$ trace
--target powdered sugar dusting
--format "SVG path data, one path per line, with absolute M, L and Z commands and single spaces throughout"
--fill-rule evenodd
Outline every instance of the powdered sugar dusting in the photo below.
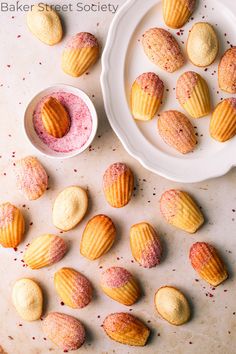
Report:
M 129 169 L 124 163 L 115 163 L 110 166 L 109 166 L 104 175 L 103 180 L 103 185 L 104 189 L 109 188 L 113 183 L 117 181 L 117 179 Z
M 101 281 L 102 285 L 106 287 L 113 288 L 118 288 L 124 286 L 129 282 L 132 277 L 131 273 L 130 273 L 125 269 L 121 267 L 112 267 L 108 269 L 102 274 Z
M 98 42 L 95 36 L 89 33 L 85 32 L 80 32 L 82 33 L 79 33 L 69 39 L 66 44 L 66 49 L 77 49 L 93 47 L 99 47 Z
M 9 203 L 5 203 L 0 206 L 0 228 L 2 228 L 6 227 L 11 223 L 13 222 L 14 218 L 14 213 L 16 209 L 14 206 Z
M 150 268 L 160 264 L 160 261 L 162 253 L 162 249 L 161 244 L 158 238 L 157 237 L 145 245 L 145 248 L 141 256 L 140 263 L 143 267 L 148 268 Z

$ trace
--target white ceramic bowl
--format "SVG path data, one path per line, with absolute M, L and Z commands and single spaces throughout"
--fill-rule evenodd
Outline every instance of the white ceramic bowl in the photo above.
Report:
M 36 95 L 31 101 L 27 107 L 25 112 L 24 119 L 24 130 L 27 137 L 29 141 L 39 152 L 48 157 L 53 158 L 64 159 L 73 157 L 81 153 L 89 147 L 94 139 L 97 131 L 98 122 L 96 110 L 92 102 L 88 96 L 84 92 L 77 88 L 69 85 L 59 84 L 45 89 Z M 36 132 L 34 128 L 33 119 L 33 114 L 36 107 L 40 100 L 45 96 L 57 91 L 62 91 L 69 93 L 71 93 L 79 97 L 85 102 L 88 107 L 91 114 L 92 120 L 92 131 L 90 136 L 88 140 L 80 149 L 65 153 L 63 152 L 58 152 L 54 151 L 47 146 L 39 137 Z

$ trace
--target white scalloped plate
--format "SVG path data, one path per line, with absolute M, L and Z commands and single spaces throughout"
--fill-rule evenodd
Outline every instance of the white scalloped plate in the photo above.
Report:
M 163 21 L 160 0 L 129 0 L 121 8 L 112 22 L 102 60 L 102 69 L 101 81 L 106 112 L 111 125 L 127 151 L 146 168 L 164 177 L 174 181 L 188 183 L 197 182 L 223 175 L 236 165 L 236 138 L 222 144 L 211 139 L 209 135 L 209 117 L 192 120 L 198 134 L 198 148 L 192 153 L 183 156 L 177 153 L 163 142 L 157 132 L 157 117 L 150 122 L 135 122 L 131 115 L 129 107 L 129 94 L 131 85 L 137 76 L 143 72 L 152 71 L 156 72 L 164 82 L 166 90 L 161 110 L 177 109 L 183 112 L 176 99 L 174 89 L 178 78 L 184 71 L 193 70 L 201 74 L 207 81 L 211 90 L 213 107 L 223 98 L 231 96 L 219 91 L 217 83 L 217 69 L 220 58 L 231 42 L 236 45 L 236 16 L 236 2 L 231 0 L 225 0 L 221 2 L 217 0 L 200 1 L 190 21 L 185 26 L 183 35 L 177 35 L 178 30 L 169 30 L 177 38 L 186 57 L 185 48 L 188 32 L 195 22 L 206 21 L 214 25 L 220 39 L 220 50 L 215 63 L 206 70 L 194 66 L 188 62 L 179 70 L 172 74 L 167 73 L 157 67 L 148 60 L 143 51 L 140 41 L 141 36 L 145 30 L 151 27 L 162 27 L 167 29 Z

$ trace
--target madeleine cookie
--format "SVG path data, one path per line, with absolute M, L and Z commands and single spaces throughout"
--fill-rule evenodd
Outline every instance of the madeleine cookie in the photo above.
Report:
M 41 3 L 33 6 L 31 11 L 27 12 L 27 24 L 30 31 L 41 41 L 46 44 L 51 46 L 56 44 L 60 42 L 62 38 L 63 34 L 62 26 L 60 19 L 58 15 L 50 6 L 46 4 Z
M 193 151 L 196 146 L 197 141 L 193 125 L 190 121 L 185 115 L 178 111 L 172 110 L 166 111 L 161 113 L 158 120 L 158 130 L 160 135 L 164 141 L 164 142 L 183 154 L 185 154 Z
M 132 196 L 134 188 L 134 177 L 132 172 L 126 164 L 122 163 L 115 163 L 108 167 L 108 168 L 105 172 L 103 179 L 103 190 L 107 201 L 112 207 L 119 208 L 123 207 L 128 204 Z
M 168 31 L 161 28 L 152 28 L 147 31 L 143 34 L 142 43 L 145 53 L 151 61 L 162 69 L 166 71 L 171 73 L 183 66 L 184 62 L 184 58 L 179 46 L 178 42 L 176 40 Z
M 25 223 L 24 218 L 21 212 L 18 208 L 8 202 L 0 205 L 0 243 L 3 247 L 10 248 L 14 248 L 18 246 L 22 240 L 25 230 Z
M 162 0 L 162 7 L 164 20 L 166 25 L 171 28 L 176 29 L 183 27 L 186 23 L 191 15 L 193 13 L 196 1 L 194 0 Z
M 88 207 L 88 196 L 85 190 L 78 186 L 71 186 L 66 188 L 61 192 L 60 192 L 55 201 L 53 207 L 53 222 L 54 226 L 63 231 L 68 231 L 72 229 L 78 225 L 85 215 Z
M 62 68 L 64 72 L 74 77 L 78 77 L 85 73 L 98 59 L 99 55 L 99 45 L 97 40 L 95 36 L 89 33 L 82 32 L 77 34 L 69 39 L 63 52 L 62 59 Z
M 102 275 L 101 280 L 101 287 L 105 294 L 114 300 L 125 305 L 130 306 L 136 302 L 140 296 L 140 289 L 135 279 L 131 273 L 124 268 L 120 267 L 111 267 L 106 270 Z
M 103 323 L 103 328 L 108 337 L 113 340 L 120 343 L 132 346 L 145 346 L 147 341 L 150 334 L 149 328 L 142 322 L 134 316 L 130 314 L 126 313 L 115 313 L 108 315 L 105 319 Z
M 190 233 L 195 233 L 200 227 L 204 222 L 204 218 L 199 208 L 192 198 L 185 192 L 178 190 L 171 189 L 167 191 L 161 196 L 160 205 L 161 212 L 166 221 L 171 225 Z
M 68 132 L 70 125 L 70 118 L 68 113 L 64 107 L 57 99 L 53 97 L 49 97 L 44 103 L 41 110 L 42 119 L 43 125 L 48 134 L 54 137 L 55 138 L 61 138 Z
M 65 242 L 61 237 L 49 234 L 45 234 L 34 239 L 26 250 L 24 254 L 24 260 L 25 264 L 29 266 L 32 269 L 39 269 L 46 266 L 49 266 L 61 260 L 65 254 L 67 250 L 67 246 Z
M 190 60 L 193 64 L 197 66 L 202 67 L 208 66 L 213 63 L 218 53 L 219 45 L 218 39 L 213 27 L 209 23 L 203 22 L 199 22 L 194 25 L 189 33 L 187 44 L 187 53 Z
M 177 82 L 176 91 L 176 97 L 180 104 L 192 118 L 199 118 L 205 116 L 209 114 L 211 110 L 210 97 L 209 89 L 207 84 L 205 80 L 198 74 L 189 70 L 188 72 L 183 73 L 180 77 Z
M 211 285 L 215 287 L 219 285 L 227 279 L 228 275 L 227 270 L 223 262 L 220 258 L 215 248 L 211 245 L 207 243 L 203 242 L 197 242 L 193 244 L 190 250 L 189 256 L 192 266 L 199 276 Z
M 15 170 L 17 187 L 22 194 L 29 200 L 35 200 L 39 198 L 43 195 L 46 190 L 48 186 L 48 177 L 46 172 L 44 168 L 38 160 L 37 158 L 30 156 L 17 161 Z
M 184 294 L 177 289 L 171 286 L 163 286 L 156 292 L 154 300 L 156 309 L 160 316 L 171 324 L 177 326 L 182 325 L 188 321 L 190 317 L 190 307 L 188 302 Z
M 160 263 L 161 259 L 162 252 L 162 248 L 159 237 L 153 227 L 149 224 L 145 222 L 141 222 L 132 226 L 130 230 L 130 241 L 131 251 L 134 258 L 139 264 L 146 268 L 154 267 Z
M 230 99 L 225 99 L 217 105 L 212 115 L 212 117 L 210 123 L 210 131 L 211 137 L 220 142 L 224 142 L 232 138 L 236 135 L 236 98 L 228 98 Z
M 92 288 L 91 284 L 87 278 L 83 275 L 75 270 L 71 268 L 62 268 L 56 272 L 54 276 L 54 285 L 57 292 L 63 302 L 69 307 L 74 308 L 80 309 L 88 305 L 92 298 Z
M 13 287 L 12 292 L 12 300 L 17 312 L 23 320 L 28 321 L 35 321 L 41 318 L 43 307 L 43 296 L 42 291 L 38 284 L 34 281 L 27 278 L 23 278 L 16 281 Z
M 83 256 L 91 260 L 95 260 L 99 258 L 106 253 L 107 253 L 112 246 L 115 240 L 116 234 L 116 229 L 112 221 L 108 216 L 104 215 L 98 215 L 90 219 L 85 228 L 82 237 L 80 247 L 80 251 Z
M 235 94 L 236 92 L 236 46 L 234 46 L 226 51 L 223 56 L 220 62 L 218 69 L 218 80 L 220 89 L 228 93 Z
M 45 334 L 49 339 L 61 349 L 65 352 L 76 350 L 82 346 L 85 341 L 85 331 L 84 327 L 79 320 L 71 316 L 64 314 L 56 312 L 50 312 L 47 316 L 42 323 L 42 327 Z
M 149 72 L 141 75 L 137 78 L 133 84 L 131 92 L 131 109 L 133 117 L 138 120 L 144 121 L 151 120 L 156 114 L 160 106 L 163 95 L 164 87 L 162 80 L 154 73 Z

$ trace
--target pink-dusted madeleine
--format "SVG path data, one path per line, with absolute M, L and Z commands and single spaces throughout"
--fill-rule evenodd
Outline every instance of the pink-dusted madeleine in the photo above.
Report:
M 227 141 L 232 138 L 236 135 L 236 98 L 230 98 L 228 99 L 224 99 L 223 101 L 218 104 L 213 112 L 212 117 L 210 123 L 210 133 L 211 137 L 220 142 L 223 142 Z
M 166 25 L 171 28 L 176 29 L 183 27 L 186 23 L 193 12 L 195 6 L 196 0 L 162 0 L 162 7 L 164 20 Z
M 142 43 L 145 52 L 147 56 L 151 61 L 162 69 L 166 71 L 171 73 L 177 70 L 184 65 L 184 58 L 178 43 L 171 33 L 164 29 L 160 28 L 152 28 L 147 31 L 143 34 Z
M 63 302 L 68 306 L 72 308 L 76 308 L 78 309 L 83 308 L 88 305 L 91 301 L 93 292 L 91 284 L 87 278 L 83 275 L 77 271 L 71 268 L 62 268 L 56 272 L 54 276 L 54 285 L 57 292 Z
M 134 258 L 139 264 L 146 268 L 154 267 L 160 263 L 161 259 L 162 252 L 162 248 L 159 237 L 153 227 L 149 223 L 145 222 L 141 222 L 132 226 L 130 230 L 130 241 L 131 251 Z
M 25 223 L 24 218 L 20 210 L 16 207 L 8 202 L 0 205 L 0 243 L 3 247 L 10 248 L 14 248 L 18 246 L 22 240 L 25 230 Z
M 134 316 L 130 314 L 126 313 L 115 313 L 108 315 L 105 319 L 103 323 L 103 328 L 108 337 L 113 340 L 117 342 L 131 346 L 145 346 L 147 341 L 150 334 L 149 328 L 142 322 Z
M 98 60 L 99 54 L 99 45 L 97 40 L 95 36 L 86 32 L 82 32 L 77 34 L 69 39 L 63 52 L 62 59 L 62 68 L 64 72 L 72 76 L 77 77 L 82 75 Z
M 160 204 L 161 213 L 167 222 L 172 225 L 189 233 L 195 233 L 200 227 L 204 222 L 204 218 L 199 208 L 193 199 L 189 195 L 188 193 L 176 189 L 167 190 L 161 197 Z
M 234 46 L 226 51 L 223 56 L 220 62 L 218 69 L 218 81 L 220 89 L 228 93 L 235 94 L 236 92 L 236 46 Z
M 48 177 L 46 172 L 44 168 L 38 160 L 38 159 L 34 157 L 28 156 L 16 162 L 16 166 L 15 170 L 16 176 L 17 187 L 28 200 L 35 200 L 39 198 L 43 195 L 46 190 L 48 186 Z
M 150 120 L 156 115 L 161 103 L 164 89 L 164 85 L 161 79 L 154 73 L 149 72 L 141 75 L 137 78 L 133 84 L 131 92 L 131 109 L 133 117 L 137 120 L 146 121 Z
M 136 302 L 140 296 L 140 289 L 135 279 L 131 273 L 124 268 L 120 267 L 112 267 L 103 272 L 101 279 L 101 287 L 105 294 L 114 300 L 125 305 L 130 306 Z
M 25 264 L 29 266 L 32 269 L 39 269 L 46 266 L 49 266 L 60 261 L 66 253 L 67 249 L 67 245 L 61 237 L 49 234 L 45 234 L 34 239 L 26 250 L 24 254 L 24 260 Z
M 160 135 L 165 143 L 169 145 L 181 153 L 184 154 L 191 152 L 196 148 L 197 141 L 193 125 L 187 117 L 182 113 L 178 111 L 173 110 L 169 110 L 161 113 L 158 120 L 158 130 Z
M 180 104 L 192 118 L 198 118 L 203 117 L 209 114 L 211 110 L 210 97 L 209 89 L 207 84 L 205 80 L 198 74 L 192 71 L 184 72 L 180 77 L 177 82 L 176 91 L 176 97 Z
M 108 167 L 108 168 L 105 172 L 103 179 L 103 190 L 107 201 L 112 207 L 119 208 L 123 207 L 128 204 L 132 196 L 134 188 L 134 177 L 132 172 L 126 164 L 122 163 L 115 163 Z
M 228 278 L 228 274 L 225 265 L 219 256 L 216 249 L 211 245 L 207 243 L 203 242 L 197 242 L 193 244 L 190 250 L 189 256 L 193 269 L 198 273 L 200 277 L 213 286 L 218 286 Z
M 85 331 L 84 327 L 79 320 L 71 316 L 64 314 L 56 312 L 50 312 L 42 322 L 42 327 L 45 334 L 47 338 L 48 338 L 61 349 L 65 352 L 76 350 L 82 346 L 85 341 Z
M 115 240 L 116 236 L 116 230 L 115 226 L 112 221 L 108 216 L 100 214 L 96 216 L 89 220 L 83 232 L 80 247 L 80 251 L 83 256 L 91 260 L 95 260 L 99 258 L 106 253 L 107 253 L 112 246 Z

